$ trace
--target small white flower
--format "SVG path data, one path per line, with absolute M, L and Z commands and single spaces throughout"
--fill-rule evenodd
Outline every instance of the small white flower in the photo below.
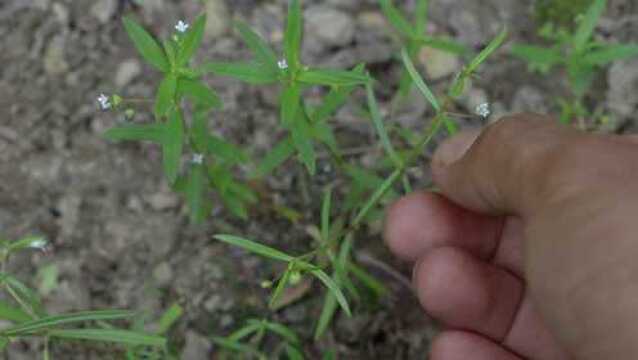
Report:
M 192 155 L 191 163 L 200 165 L 203 163 L 204 159 L 204 155 L 199 153 L 196 153 Z
M 107 110 L 111 108 L 111 104 L 109 98 L 104 94 L 100 94 L 100 95 L 97 100 L 99 102 L 102 109 L 103 110 Z
M 286 60 L 285 59 L 281 59 L 283 60 L 278 61 L 278 66 L 281 70 L 285 70 L 288 69 L 288 64 Z
M 177 31 L 182 33 L 186 32 L 189 27 L 189 24 L 181 20 L 180 19 L 175 27 L 175 28 Z
M 484 118 L 486 118 L 490 116 L 491 112 L 489 103 L 482 103 L 478 105 L 475 110 L 476 114 Z
M 29 247 L 32 248 L 40 250 L 46 250 L 48 244 L 46 240 L 42 238 L 35 238 L 29 245 Z

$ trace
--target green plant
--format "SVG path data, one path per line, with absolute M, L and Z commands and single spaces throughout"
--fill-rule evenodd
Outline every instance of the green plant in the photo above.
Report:
M 561 111 L 561 122 L 567 123 L 576 118 L 582 119 L 591 115 L 584 102 L 585 97 L 589 91 L 598 72 L 605 66 L 616 60 L 638 56 L 638 45 L 630 44 L 608 44 L 597 41 L 593 37 L 594 32 L 600 18 L 606 8 L 607 0 L 595 0 L 580 19 L 578 25 L 573 32 L 563 28 L 558 28 L 550 24 L 544 26 L 540 31 L 540 35 L 551 43 L 548 47 L 518 44 L 514 45 L 511 50 L 513 55 L 526 61 L 529 65 L 530 70 L 545 73 L 556 67 L 563 69 L 567 75 L 570 88 L 572 95 L 571 99 L 560 99 Z
M 5 301 L 0 301 L 0 319 L 12 324 L 0 329 L 0 351 L 5 349 L 13 341 L 35 338 L 41 338 L 43 343 L 42 358 L 46 360 L 50 358 L 50 345 L 55 342 L 84 340 L 93 342 L 112 343 L 127 346 L 133 346 L 155 352 L 159 354 L 164 353 L 166 348 L 166 339 L 159 334 L 152 334 L 141 330 L 129 330 L 111 325 L 111 321 L 130 320 L 137 315 L 133 312 L 125 310 L 103 310 L 89 311 L 61 314 L 49 314 L 44 307 L 37 293 L 12 275 L 7 272 L 7 264 L 11 256 L 16 253 L 32 250 L 45 250 L 47 246 L 46 240 L 41 237 L 26 237 L 16 241 L 0 240 L 0 286 L 15 304 Z
M 503 30 L 484 50 L 474 56 L 458 74 L 444 93 L 438 93 L 429 88 L 413 63 L 413 54 L 421 46 L 452 47 L 450 41 L 422 36 L 420 31 L 408 34 L 410 44 L 399 53 L 409 88 L 414 84 L 435 111 L 433 118 L 422 132 L 406 132 L 408 146 L 400 146 L 388 131 L 374 91 L 375 82 L 362 63 L 351 70 L 319 69 L 304 65 L 300 54 L 303 24 L 300 0 L 291 0 L 288 9 L 282 56 L 278 55 L 264 39 L 243 23 L 236 23 L 237 32 L 252 51 L 254 59 L 247 62 L 207 62 L 200 66 L 189 66 L 189 61 L 199 44 L 205 18 L 200 17 L 189 31 L 182 22 L 180 33 L 162 47 L 147 33 L 129 19 L 124 20 L 127 30 L 141 54 L 150 64 L 164 73 L 164 79 L 159 86 L 155 102 L 156 123 L 144 125 L 125 125 L 109 130 L 106 137 L 118 140 L 146 140 L 161 144 L 164 151 L 164 172 L 176 190 L 184 192 L 194 220 L 205 220 L 208 194 L 214 190 L 221 196 L 230 196 L 243 210 L 237 212 L 227 199 L 226 203 L 236 215 L 247 216 L 246 208 L 255 197 L 247 188 L 232 191 L 240 179 L 233 176 L 234 164 L 253 169 L 247 175 L 257 182 L 291 158 L 297 158 L 308 176 L 317 174 L 318 148 L 325 149 L 332 166 L 342 176 L 352 181 L 336 191 L 335 184 L 321 188 L 323 194 L 317 224 L 307 227 L 310 240 L 307 252 L 296 256 L 257 241 L 234 235 L 215 235 L 214 239 L 282 264 L 281 271 L 274 281 L 265 281 L 264 286 L 273 288 L 268 304 L 273 312 L 281 308 L 281 299 L 286 291 L 304 282 L 313 281 L 322 285 L 323 297 L 320 314 L 314 329 L 314 339 L 322 339 L 339 310 L 348 317 L 359 303 L 386 294 L 386 287 L 355 260 L 355 243 L 362 227 L 377 216 L 383 203 L 398 195 L 398 183 L 406 192 L 412 189 L 406 172 L 420 161 L 425 148 L 434 141 L 443 127 L 451 134 L 456 128 L 450 112 L 479 67 L 506 39 L 507 31 Z M 205 85 L 203 76 L 210 73 L 217 76 L 228 76 L 255 86 L 276 85 L 280 88 L 280 128 L 286 135 L 261 161 L 255 163 L 237 147 L 208 133 L 208 114 L 221 104 L 214 92 Z M 349 160 L 340 148 L 337 135 L 330 121 L 333 115 L 351 96 L 357 88 L 365 89 L 365 106 L 372 126 L 384 155 L 375 168 L 364 168 Z M 216 343 L 226 349 L 249 357 L 270 358 L 284 355 L 293 359 L 303 359 L 302 339 L 282 324 L 273 321 L 267 315 L 261 320 L 249 320 L 246 326 L 225 337 L 213 337 Z M 325 95 L 317 105 L 310 106 L 303 94 L 310 87 L 320 87 Z M 388 1 L 381 1 L 382 7 L 400 30 L 405 23 Z M 179 171 L 182 152 L 200 154 L 204 157 L 192 160 L 185 176 Z M 112 97 L 101 99 L 102 107 L 124 109 L 125 99 Z M 192 121 L 185 121 L 183 97 L 194 99 L 195 110 Z M 417 28 L 425 29 L 427 1 L 420 1 Z M 270 353 L 261 346 L 274 337 L 281 340 Z M 334 193 L 347 193 L 342 203 L 333 201 Z

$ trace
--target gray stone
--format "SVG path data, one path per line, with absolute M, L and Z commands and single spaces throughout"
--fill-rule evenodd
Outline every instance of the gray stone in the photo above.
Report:
M 140 62 L 136 59 L 127 59 L 120 64 L 116 72 L 115 80 L 115 84 L 119 89 L 123 88 L 129 84 L 141 73 L 141 67 Z
M 230 25 L 230 16 L 228 8 L 224 0 L 207 0 L 205 6 L 205 10 L 207 17 L 207 23 L 205 32 L 207 37 L 214 39 L 219 37 L 227 31 Z
M 328 6 L 321 5 L 312 6 L 305 10 L 304 14 L 305 20 L 305 31 L 308 36 L 315 36 L 323 43 L 327 46 L 343 46 L 351 43 L 354 37 L 355 28 L 353 19 L 346 13 Z
M 612 112 L 618 117 L 625 118 L 635 116 L 636 109 L 638 106 L 638 83 L 638 58 L 628 60 L 618 61 L 613 64 L 609 70 L 608 75 L 608 79 L 609 89 L 607 95 L 608 104 Z
M 183 359 L 194 360 L 204 360 L 209 359 L 209 354 L 211 350 L 211 342 L 205 337 L 191 330 L 187 330 L 185 336 L 185 344 L 181 356 Z
M 93 5 L 90 10 L 91 15 L 98 19 L 99 22 L 103 24 L 107 23 L 115 14 L 117 10 L 117 0 L 98 0 Z
M 169 285 L 173 278 L 173 271 L 170 265 L 166 262 L 162 262 L 154 268 L 153 273 L 153 277 L 156 282 L 158 286 L 164 286 Z
M 513 112 L 526 112 L 547 113 L 549 110 L 542 92 L 538 89 L 532 86 L 524 85 L 517 90 L 513 96 L 511 108 Z
M 68 71 L 69 65 L 65 58 L 65 54 L 64 50 L 65 40 L 62 36 L 56 36 L 48 45 L 45 51 L 43 60 L 44 64 L 44 68 L 47 74 L 53 76 L 62 74 Z
M 174 193 L 167 191 L 160 191 L 145 197 L 145 201 L 150 205 L 152 209 L 158 211 L 162 211 L 174 208 L 179 205 L 179 199 Z
M 460 69 L 461 63 L 458 56 L 442 50 L 426 47 L 424 47 L 418 55 L 419 60 L 424 66 L 427 74 L 430 79 L 435 80 L 450 76 L 457 72 Z

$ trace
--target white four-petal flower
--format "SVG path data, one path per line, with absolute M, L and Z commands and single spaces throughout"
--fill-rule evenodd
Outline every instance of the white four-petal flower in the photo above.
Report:
M 278 66 L 281 70 L 285 70 L 288 69 L 288 64 L 286 60 L 287 59 L 281 59 L 283 60 L 278 61 Z
M 97 100 L 99 102 L 102 109 L 103 110 L 107 110 L 111 108 L 111 104 L 109 98 L 104 94 L 100 94 L 100 95 Z
M 189 27 L 189 24 L 181 20 L 180 19 L 175 27 L 175 28 L 177 31 L 183 33 L 187 31 Z
M 191 163 L 200 165 L 202 164 L 204 159 L 204 155 L 199 153 L 196 153 L 192 155 Z
M 484 118 L 488 118 L 491 113 L 489 103 L 482 103 L 478 105 L 475 110 L 478 115 Z
M 28 246 L 35 249 L 44 250 L 46 249 L 48 244 L 47 241 L 41 238 L 35 238 Z

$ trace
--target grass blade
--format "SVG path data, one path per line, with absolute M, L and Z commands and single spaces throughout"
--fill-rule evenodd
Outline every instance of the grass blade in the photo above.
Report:
M 583 59 L 585 63 L 593 65 L 603 66 L 617 60 L 638 56 L 638 45 L 609 45 L 586 54 Z
M 463 55 L 469 52 L 468 48 L 466 46 L 448 38 L 434 37 L 425 37 L 415 40 L 420 44 L 432 48 L 448 52 L 454 54 L 459 55 Z
M 197 18 L 192 26 L 185 35 L 182 41 L 182 45 L 180 49 L 179 53 L 177 57 L 177 64 L 179 68 L 187 64 L 201 45 L 206 24 L 206 14 L 201 14 Z
M 286 288 L 287 288 L 293 269 L 289 266 L 278 281 L 277 285 L 271 295 L 268 305 L 270 309 L 276 310 L 278 301 Z
M 417 71 L 406 49 L 403 49 L 401 53 L 402 59 L 405 66 L 412 80 L 419 90 L 428 101 L 433 107 L 437 113 L 440 112 L 441 108 L 437 99 L 429 88 L 425 83 L 422 78 Z
M 321 313 L 315 329 L 314 338 L 316 340 L 320 339 L 324 335 L 330 324 L 332 320 L 337 309 L 338 305 L 336 298 L 331 292 L 326 292 L 324 296 L 324 301 Z
M 416 36 L 421 36 L 425 33 L 427 25 L 428 17 L 429 4 L 429 0 L 417 0 L 415 15 L 415 32 Z
M 134 312 L 122 310 L 101 310 L 97 311 L 90 311 L 59 315 L 50 316 L 30 321 L 4 329 L 0 331 L 0 336 L 15 336 L 31 334 L 38 331 L 72 323 L 102 320 L 114 320 L 130 318 L 136 314 Z
M 190 171 L 187 182 L 185 191 L 186 193 L 186 198 L 190 213 L 190 219 L 193 224 L 201 224 L 207 216 L 204 196 L 206 183 L 205 182 L 205 168 L 203 164 L 193 164 Z
M 199 80 L 195 80 L 183 78 L 180 78 L 177 86 L 177 93 L 185 96 L 191 99 L 196 105 L 205 109 L 216 108 L 220 108 L 222 104 L 221 100 L 215 92 Z
M 169 307 L 160 318 L 157 333 L 161 335 L 166 333 L 179 319 L 183 313 L 183 308 L 177 303 L 175 303 Z
M 550 67 L 563 61 L 563 57 L 559 50 L 552 48 L 546 48 L 537 46 L 514 44 L 511 49 L 511 54 L 533 64 L 545 67 Z
M 0 301 L 0 319 L 10 321 L 16 323 L 22 323 L 31 320 L 31 318 L 28 313 L 20 309 L 10 305 L 4 301 Z
M 147 32 L 137 23 L 129 17 L 124 17 L 123 22 L 125 29 L 138 51 L 147 62 L 162 72 L 168 72 L 170 69 L 166 55 L 162 49 L 152 36 Z
M 299 83 L 293 82 L 284 88 L 281 95 L 280 101 L 280 105 L 281 121 L 285 127 L 289 127 L 299 120 L 296 118 L 299 114 L 301 98 L 301 88 Z
M 261 178 L 269 174 L 288 159 L 294 154 L 295 148 L 292 139 L 286 138 L 278 143 L 266 156 L 258 165 L 255 173 L 255 177 Z
M 161 123 L 152 123 L 154 124 L 138 125 L 126 125 L 112 128 L 106 131 L 104 135 L 105 138 L 112 141 L 148 141 L 156 143 L 162 143 L 164 139 L 165 128 L 165 124 Z
M 139 332 L 126 330 L 106 329 L 56 329 L 48 332 L 49 336 L 62 339 L 73 340 L 88 340 L 92 341 L 116 343 L 131 345 L 140 345 L 156 347 L 166 347 L 166 339 L 160 336 L 156 335 L 147 334 Z
M 276 249 L 269 247 L 253 241 L 239 237 L 231 235 L 215 235 L 214 238 L 218 240 L 234 246 L 242 248 L 246 250 L 255 254 L 281 261 L 288 262 L 295 261 L 294 257 Z

